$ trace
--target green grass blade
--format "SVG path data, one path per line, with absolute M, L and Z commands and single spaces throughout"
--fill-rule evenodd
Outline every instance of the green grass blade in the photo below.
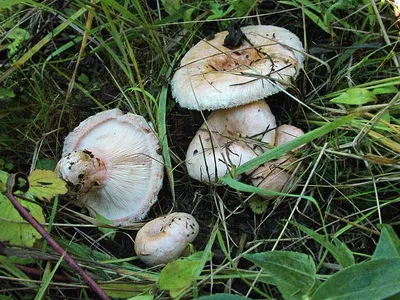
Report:
M 331 123 L 324 125 L 297 138 L 291 141 L 281 145 L 273 149 L 268 151 L 263 154 L 240 166 L 236 170 L 236 175 L 239 175 L 258 167 L 262 164 L 274 159 L 276 159 L 280 157 L 284 154 L 292 150 L 324 135 L 354 120 L 357 116 L 356 114 L 352 114 L 341 118 Z M 226 174 L 225 176 L 221 178 L 222 182 L 226 183 L 231 176 L 230 174 Z

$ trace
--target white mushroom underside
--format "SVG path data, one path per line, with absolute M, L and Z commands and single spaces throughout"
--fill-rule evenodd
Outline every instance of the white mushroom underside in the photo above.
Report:
M 231 50 L 222 45 L 227 32 L 217 33 L 213 39 L 201 41 L 188 51 L 181 62 L 181 66 L 176 72 L 172 80 L 172 92 L 178 103 L 183 107 L 191 109 L 213 109 L 233 107 L 251 102 L 269 96 L 287 88 L 296 77 L 303 64 L 304 57 L 302 53 L 304 50 L 300 41 L 295 35 L 286 29 L 273 26 L 259 25 L 261 26 L 247 26 L 241 28 L 252 45 L 245 41 L 236 49 Z
M 77 197 L 91 210 L 92 214 L 96 212 L 111 220 L 116 224 L 120 224 L 132 222 L 142 219 L 157 199 L 157 195 L 162 186 L 163 172 L 163 159 L 157 152 L 159 148 L 157 139 L 143 117 L 132 114 L 123 114 L 118 109 L 104 112 L 106 120 L 97 123 L 95 128 L 82 134 L 85 129 L 80 127 L 81 131 L 76 130 L 67 137 L 63 151 L 63 156 L 74 150 L 90 149 L 96 154 L 95 148 L 106 154 L 104 159 L 106 164 L 108 178 L 103 186 L 94 188 L 90 191 Z M 85 127 L 86 123 L 79 126 Z

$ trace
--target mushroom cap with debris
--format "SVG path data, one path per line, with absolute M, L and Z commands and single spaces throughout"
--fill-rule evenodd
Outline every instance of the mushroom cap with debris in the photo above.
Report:
M 174 260 L 180 256 L 190 242 L 191 242 L 195 239 L 199 231 L 199 225 L 193 216 L 189 214 L 180 212 L 176 212 L 168 215 L 157 218 L 145 224 L 138 232 L 135 241 L 135 251 L 141 260 L 147 264 L 152 266 L 160 264 L 165 264 Z
M 159 154 L 160 148 L 158 140 L 154 133 L 152 128 L 143 117 L 132 113 L 122 113 L 118 108 L 99 113 L 86 119 L 66 137 L 63 150 L 63 157 L 59 162 L 57 168 L 59 175 L 69 183 L 70 189 L 76 192 L 79 201 L 88 208 L 93 217 L 97 213 L 113 221 L 115 225 L 127 224 L 143 219 L 152 205 L 157 201 L 157 196 L 162 186 L 163 174 L 163 157 Z
M 288 30 L 280 27 L 265 25 L 255 25 L 240 28 L 246 37 L 238 48 L 230 49 L 224 46 L 224 40 L 228 33 L 227 31 L 217 33 L 211 40 L 203 39 L 188 51 L 181 61 L 180 66 L 174 75 L 171 83 L 172 87 L 172 93 L 178 103 L 184 108 L 199 110 L 210 110 L 233 107 L 252 102 L 277 93 L 289 87 L 297 76 L 303 66 L 304 56 L 304 50 L 301 42 L 298 37 Z

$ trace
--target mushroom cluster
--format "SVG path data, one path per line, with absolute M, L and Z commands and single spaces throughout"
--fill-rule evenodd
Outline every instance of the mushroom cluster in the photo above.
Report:
M 162 187 L 163 173 L 163 157 L 159 154 L 160 145 L 151 127 L 143 117 L 130 113 L 125 114 L 116 109 L 101 112 L 85 120 L 68 135 L 65 140 L 61 160 L 57 163 L 56 171 L 68 184 L 70 191 L 76 194 L 78 199 L 83 206 L 87 207 L 92 216 L 99 214 L 112 221 L 114 225 L 126 224 L 140 220 L 145 217 L 151 206 L 156 202 L 158 193 Z
M 214 183 L 232 169 L 256 157 L 271 148 L 302 134 L 301 130 L 291 126 L 284 125 L 277 128 L 276 120 L 266 102 L 262 99 L 286 89 L 292 85 L 303 66 L 304 58 L 304 49 L 298 37 L 286 29 L 274 26 L 258 25 L 259 26 L 231 27 L 226 31 L 218 33 L 210 39 L 204 39 L 199 42 L 186 53 L 172 79 L 172 93 L 176 100 L 182 107 L 199 110 L 209 110 L 220 109 L 211 113 L 197 132 L 188 148 L 185 161 L 189 175 L 193 178 L 205 183 Z M 290 173 L 289 165 L 293 166 L 294 156 L 290 155 L 260 167 L 252 173 L 252 184 L 265 188 L 281 191 Z M 278 168 L 271 168 L 277 165 L 284 166 L 285 172 L 277 172 Z M 264 184 L 270 180 L 269 186 Z

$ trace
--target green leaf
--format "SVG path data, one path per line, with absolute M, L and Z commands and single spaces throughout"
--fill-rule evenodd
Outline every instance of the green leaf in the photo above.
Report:
M 112 240 L 115 238 L 116 233 L 116 229 L 112 228 L 102 227 L 98 227 L 99 230 L 109 238 Z M 97 220 L 104 224 L 111 225 L 112 225 L 112 221 L 101 215 L 97 213 L 96 214 L 96 220 Z
M 7 38 L 18 41 L 22 41 L 27 40 L 30 38 L 30 35 L 28 31 L 24 29 L 20 28 L 16 27 L 18 28 L 14 28 L 8 36 L 7 34 Z
M 254 3 L 254 1 L 252 0 L 235 0 L 232 2 L 232 6 L 233 6 L 235 11 L 236 11 L 235 15 L 236 17 L 240 17 L 248 13 L 248 12 Z
M 23 2 L 23 0 L 1 0 L 0 3 L 0 10 L 3 9 L 7 8 L 11 8 L 11 6 L 19 4 Z
M 0 88 L 0 99 L 7 98 L 14 98 L 15 96 L 15 94 L 13 90 L 1 87 Z
M 29 176 L 28 178 L 30 186 L 27 194 L 32 195 L 42 200 L 46 199 L 50 199 L 57 195 L 63 194 L 67 193 L 67 189 L 66 184 L 62 179 L 58 178 L 54 171 L 46 170 L 34 170 Z
M 90 82 L 89 78 L 86 74 L 82 73 L 82 75 L 81 73 L 77 79 L 79 81 L 84 84 L 88 84 Z
M 366 89 L 362 88 L 351 88 L 337 97 L 331 100 L 330 101 L 334 103 L 338 103 L 352 105 L 361 105 L 374 101 L 378 100 L 377 99 L 374 93 Z
M 295 226 L 304 232 L 311 237 L 316 241 L 327 249 L 341 266 L 344 268 L 355 264 L 353 253 L 348 249 L 348 247 L 337 239 L 334 240 L 335 244 L 331 243 L 326 236 L 319 234 L 312 230 L 300 224 L 294 222 L 290 222 Z
M 231 294 L 221 293 L 222 294 L 217 294 L 206 296 L 199 297 L 198 300 L 242 300 L 251 299 L 249 298 Z
M 316 267 L 311 257 L 302 253 L 283 251 L 276 251 L 272 252 L 265 252 L 261 253 L 244 255 L 245 258 L 255 263 L 258 267 L 262 268 L 265 273 L 272 276 L 274 283 L 282 294 L 285 299 L 300 299 L 309 292 L 315 283 Z
M 115 282 L 117 283 L 103 283 L 99 284 L 99 285 L 109 297 L 116 298 L 123 298 L 123 299 L 132 297 L 137 296 L 141 294 L 146 293 L 146 294 L 153 288 L 153 284 L 126 283 L 121 283 Z
M 333 299 L 338 300 L 381 299 L 387 298 L 400 292 L 400 258 L 382 258 L 354 265 L 348 268 L 342 270 L 334 274 L 319 287 L 311 298 L 313 300 Z
M 393 85 L 388 85 L 390 86 L 379 87 L 372 90 L 372 93 L 376 95 L 383 94 L 388 94 L 397 93 L 398 91 L 398 89 Z
M 170 15 L 172 15 L 176 13 L 180 8 L 180 0 L 162 0 L 163 5 L 166 12 Z
M 264 213 L 267 208 L 270 201 L 265 199 L 260 196 L 255 194 L 250 198 L 248 202 L 251 209 L 255 214 L 260 214 Z
M 195 260 L 179 259 L 175 261 L 167 264 L 160 273 L 159 285 L 160 289 L 169 290 L 171 297 L 175 298 L 177 296 L 185 289 L 191 286 L 194 280 L 195 273 L 197 268 L 200 264 L 200 260 Z
M 0 241 L 7 241 L 14 245 L 25 246 L 32 247 L 36 239 L 41 238 L 41 235 L 29 224 L 23 219 L 7 197 L 0 193 Z M 42 209 L 39 205 L 25 200 L 17 199 L 39 223 L 44 223 L 45 221 Z
M 154 298 L 154 296 L 152 295 L 138 295 L 140 296 L 136 296 L 126 299 L 129 300 L 153 300 Z
M 57 161 L 53 159 L 39 159 L 36 164 L 35 167 L 35 169 L 46 170 L 54 171 L 56 167 L 57 163 Z
M 397 235 L 393 229 L 390 225 L 382 224 L 384 225 L 380 225 L 381 227 L 381 235 L 373 255 L 372 259 L 386 258 L 395 257 L 400 257 L 400 241 Z

